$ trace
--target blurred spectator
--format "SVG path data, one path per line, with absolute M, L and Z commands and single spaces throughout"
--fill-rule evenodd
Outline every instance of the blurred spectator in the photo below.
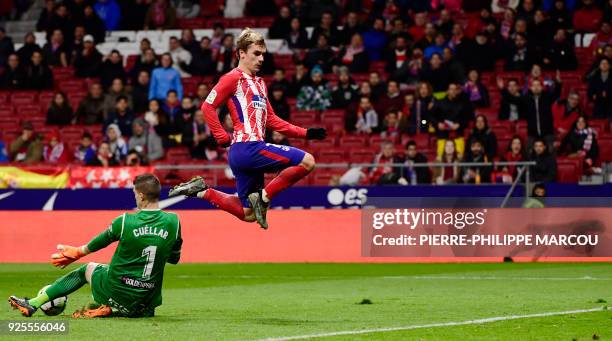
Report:
M 309 44 L 308 34 L 304 27 L 302 27 L 302 24 L 299 18 L 293 17 L 290 22 L 290 30 L 286 33 L 284 37 L 288 44 L 288 47 L 293 50 L 302 50 L 308 48 L 310 43 Z
M 181 103 L 177 95 L 176 91 L 172 90 L 169 90 L 165 100 L 162 104 L 162 109 L 169 115 L 170 121 L 174 123 L 181 111 Z
M 80 164 L 85 165 L 91 162 L 96 156 L 96 149 L 93 143 L 93 139 L 91 133 L 85 131 L 82 136 L 79 144 L 75 150 L 74 157 L 75 161 L 79 162 Z
M 385 48 L 387 44 L 387 36 L 384 30 L 384 20 L 381 18 L 375 18 L 372 28 L 365 32 L 363 34 L 364 45 L 369 57 L 370 61 L 376 61 L 384 59 L 383 53 Z
M 77 22 L 82 20 L 85 8 L 88 5 L 85 0 L 70 0 L 65 2 L 67 6 L 68 11 L 71 17 L 71 19 L 77 21 Z
M 390 140 L 395 141 L 399 138 L 400 134 L 399 128 L 398 111 L 396 110 L 390 110 L 385 116 L 382 126 L 381 133 L 380 132 L 381 137 Z
M 41 11 L 38 19 L 36 25 L 36 31 L 46 31 L 49 26 L 50 20 L 53 15 L 55 7 L 55 0 L 46 0 L 45 2 L 45 6 L 42 11 Z
M 149 163 L 145 160 L 143 155 L 137 151 L 133 149 L 130 149 L 127 154 L 125 160 L 125 166 L 132 167 L 139 167 L 147 164 Z
M 436 30 L 432 22 L 427 22 L 424 27 L 422 38 L 416 41 L 415 47 L 418 47 L 423 50 L 434 43 L 435 36 L 436 32 Z
M 448 184 L 454 184 L 459 182 L 460 176 L 460 170 L 458 166 L 454 165 L 452 166 L 445 166 L 437 167 L 433 168 L 433 173 L 434 183 L 439 185 Z M 444 145 L 443 151 L 442 155 L 437 156 L 436 161 L 439 162 L 454 164 L 460 162 L 461 158 L 456 149 L 454 140 L 445 140 Z
M 543 63 L 544 68 L 554 70 L 552 69 L 565 70 L 575 70 L 578 65 L 577 59 L 575 53 L 573 44 L 568 41 L 566 35 L 566 31 L 563 29 L 558 29 L 555 34 L 551 46 L 546 51 L 544 55 Z
M 445 8 L 440 11 L 437 21 L 435 21 L 435 25 L 437 32 L 444 34 L 446 36 L 450 36 L 454 22 L 452 18 L 451 14 L 449 10 Z M 436 5 L 432 4 L 432 9 L 436 10 L 435 6 Z
M 59 164 L 64 164 L 70 162 L 70 153 L 67 147 L 61 140 L 60 135 L 58 131 L 52 131 L 47 135 L 47 139 L 48 143 L 43 147 L 43 153 L 44 161 L 48 163 Z
M 215 69 L 213 59 L 213 51 L 210 47 L 211 41 L 209 37 L 203 37 L 200 42 L 198 48 L 194 51 L 192 61 L 190 67 L 193 74 L 200 76 L 210 75 L 214 74 Z
M 110 112 L 105 122 L 104 127 L 106 131 L 109 126 L 113 125 L 117 126 L 120 130 L 122 136 L 130 137 L 132 133 L 132 124 L 134 120 L 134 115 L 132 111 L 128 106 L 128 100 L 125 96 L 121 95 L 116 98 L 116 104 L 115 111 Z
M 404 167 L 402 167 L 402 177 L 399 182 L 401 184 L 408 184 L 412 185 L 421 184 L 431 184 L 432 180 L 431 177 L 431 173 L 428 167 L 414 167 L 414 164 L 427 163 L 428 161 L 426 156 L 417 151 L 417 146 L 415 141 L 411 140 L 406 143 L 405 157 L 403 161 Z
M 38 44 L 36 44 L 36 38 L 32 32 L 28 32 L 25 36 L 23 45 L 17 52 L 20 61 L 29 61 L 32 55 L 35 51 L 42 52 L 42 50 Z
M 602 11 L 596 6 L 593 0 L 582 0 L 580 5 L 573 15 L 573 26 L 576 33 L 592 33 L 596 32 L 600 23 L 602 19 L 603 15 Z
M 424 61 L 423 53 L 422 49 L 418 47 L 414 47 L 412 51 L 412 56 L 410 56 L 410 60 L 408 61 L 407 70 L 407 76 L 402 82 L 410 84 L 414 84 L 418 82 L 421 73 L 423 69 L 425 60 Z
M 216 70 L 218 74 L 224 74 L 236 67 L 238 63 L 237 58 L 237 53 L 234 44 L 234 36 L 231 34 L 226 34 L 223 38 L 221 47 L 219 49 L 216 54 Z
M 86 166 L 103 167 L 109 167 L 118 166 L 119 163 L 113 156 L 109 142 L 102 142 L 98 148 L 95 157 L 92 158 L 86 161 Z
M 31 59 L 31 63 L 26 67 L 25 74 L 24 89 L 36 90 L 51 89 L 53 86 L 53 75 L 50 68 L 43 60 L 42 54 L 39 52 L 34 52 Z
M 0 132 L 0 163 L 7 163 L 11 160 L 9 160 L 9 155 L 5 144 L 2 138 L 2 132 Z
M 194 52 L 199 48 L 199 44 L 198 43 L 195 39 L 195 37 L 194 33 L 192 29 L 182 29 L 181 34 L 180 45 L 186 50 L 193 55 Z
M 581 115 L 575 121 L 567 135 L 563 138 L 560 149 L 561 152 L 565 152 L 570 157 L 578 157 L 583 159 L 585 172 L 587 174 L 591 173 L 593 168 L 599 159 L 599 149 L 597 141 L 597 134 L 589 125 L 585 116 Z
M 386 141 L 381 144 L 381 152 L 376 155 L 372 163 L 377 165 L 370 169 L 368 176 L 370 184 L 383 185 L 388 185 L 397 184 L 400 177 L 400 168 L 391 166 L 390 164 L 401 163 L 402 160 L 397 156 L 396 157 L 393 143 L 389 141 Z
M 138 75 L 137 81 L 135 83 L 132 87 L 133 109 L 135 113 L 140 114 L 144 113 L 148 108 L 148 104 L 149 102 L 148 98 L 150 83 L 150 75 L 146 70 L 142 70 Z
M 162 109 L 159 101 L 154 99 L 149 101 L 149 106 L 147 111 L 144 116 L 145 121 L 149 124 L 149 126 L 154 128 L 158 136 L 166 139 L 172 130 L 172 126 L 170 120 L 167 113 Z
M 271 143 L 278 145 L 281 145 L 290 146 L 290 144 L 288 138 L 284 135 L 276 131 L 272 131 L 269 135 L 267 133 L 266 142 Z
M 186 95 L 181 101 L 181 105 L 179 109 L 179 113 L 175 116 L 173 129 L 174 133 L 180 134 L 184 131 L 184 127 L 190 123 L 193 119 L 195 112 L 199 109 L 194 106 L 192 98 Z
M 441 56 L 443 53 L 444 48 L 448 46 L 445 36 L 441 33 L 437 33 L 435 36 L 433 44 L 430 45 L 424 48 L 424 58 L 428 60 L 432 58 L 434 54 L 437 54 Z
M 387 112 L 391 110 L 400 110 L 403 108 L 404 100 L 401 95 L 399 86 L 396 81 L 391 80 L 387 84 L 387 90 L 385 94 L 378 98 L 375 105 L 377 112 L 382 113 Z
M 600 30 L 596 33 L 595 37 L 591 41 L 589 47 L 593 52 L 600 55 L 606 46 L 612 44 L 612 22 L 610 18 L 608 21 L 603 21 L 600 26 Z
M 512 162 L 517 162 L 526 161 L 527 157 L 523 141 L 520 136 L 514 135 L 511 140 L 507 148 L 505 153 L 501 159 L 501 161 Z M 503 170 L 508 174 L 514 179 L 516 178 L 518 171 L 517 166 L 513 165 L 503 166 Z
M 406 38 L 402 36 L 398 36 L 395 41 L 395 48 L 387 52 L 385 70 L 390 74 L 389 78 L 400 82 L 404 79 L 408 77 L 409 71 L 410 53 L 407 48 L 408 47 Z
M 474 127 L 468 139 L 467 145 L 471 145 L 473 141 L 479 140 L 483 148 L 483 152 L 489 161 L 493 161 L 497 153 L 497 138 L 494 132 L 489 128 L 488 123 L 486 116 L 480 114 L 476 115 Z M 471 157 L 469 148 L 465 153 L 465 158 L 468 159 Z
M 462 84 L 466 81 L 466 73 L 464 65 L 454 56 L 453 51 L 450 47 L 444 47 L 442 55 L 443 60 L 443 64 L 448 71 L 450 78 L 451 82 Z
M 475 69 L 479 71 L 493 71 L 497 57 L 496 55 L 495 46 L 491 43 L 490 39 L 485 32 L 479 32 L 473 41 L 467 43 L 465 54 L 463 61 L 468 69 Z
M 372 90 L 369 82 L 365 81 L 361 83 L 359 89 L 359 96 L 362 97 L 368 97 L 371 101 L 372 99 Z
M 97 0 L 93 8 L 98 16 L 104 23 L 107 31 L 113 31 L 119 29 L 119 24 L 121 16 L 121 11 L 118 5 L 115 0 Z
M 42 161 L 43 157 L 43 144 L 41 136 L 39 134 L 35 133 L 31 122 L 27 121 L 22 124 L 22 133 L 9 145 L 9 152 L 10 158 L 13 162 L 34 163 Z
M 271 13 L 275 13 L 278 12 L 277 6 L 275 0 L 246 0 L 244 11 L 244 16 L 253 16 L 258 17 L 267 16 Z M 227 9 L 225 14 L 228 14 Z
M 110 54 L 106 57 L 100 68 L 100 80 L 102 85 L 104 89 L 108 89 L 113 81 L 117 78 L 121 79 L 125 83 L 127 79 L 126 71 L 123 66 L 123 58 L 118 50 L 112 50 Z
M 145 19 L 144 28 L 145 30 L 150 29 L 154 30 L 155 29 L 171 29 L 175 27 L 176 23 L 176 10 L 172 5 L 168 3 L 168 0 L 154 0 L 150 6 L 147 12 Z
M 427 133 L 431 122 L 430 113 L 434 106 L 435 101 L 433 95 L 433 90 L 430 84 L 426 82 L 422 82 L 417 85 L 415 96 L 415 102 L 410 111 L 412 115 L 412 120 L 414 129 L 414 133 Z
M 573 7 L 569 12 L 566 6 L 565 0 L 555 0 L 553 5 L 548 5 L 553 8 L 546 6 L 554 1 L 549 0 L 545 0 L 543 6 L 544 10 L 548 11 L 549 16 L 553 27 L 553 29 L 557 29 L 562 28 L 567 30 L 572 28 L 572 24 L 571 15 L 570 11 L 573 11 Z M 573 3 L 576 1 L 568 1 L 568 5 Z
M 297 97 L 297 101 L 296 105 L 299 110 L 325 110 L 331 106 L 331 95 L 323 78 L 323 72 L 321 68 L 316 65 L 311 71 L 311 80 L 310 84 L 302 86 Z M 320 36 L 324 38 L 324 35 Z
M 559 136 L 563 136 L 570 131 L 571 127 L 579 116 L 583 114 L 579 104 L 580 102 L 580 97 L 579 93 L 575 91 L 571 91 L 566 99 L 562 100 L 556 100 L 552 107 L 555 131 Z
M 104 120 L 104 105 L 105 99 L 103 94 L 101 85 L 98 83 L 94 83 L 90 85 L 88 94 L 80 103 L 78 108 L 75 114 L 74 123 L 81 124 L 90 125 L 102 123 Z
M 0 88 L 5 89 L 9 89 L 14 90 L 19 89 L 24 87 L 25 77 L 25 72 L 23 68 L 20 64 L 20 60 L 17 54 L 11 54 L 8 58 L 7 66 L 4 70 L 2 74 L 0 74 Z
M 47 41 L 50 41 L 55 30 L 60 30 L 64 39 L 69 42 L 73 40 L 74 26 L 74 22 L 70 16 L 70 14 L 66 5 L 62 3 L 58 3 L 48 23 L 46 30 L 46 35 Z
M 337 85 L 333 88 L 331 93 L 332 99 L 332 107 L 340 109 L 348 107 L 351 103 L 355 101 L 358 95 L 358 87 L 350 77 L 349 71 L 346 66 L 339 67 L 338 81 Z
M 470 104 L 465 97 L 461 95 L 461 90 L 458 84 L 453 83 L 448 86 L 447 97 L 435 103 L 431 111 L 430 116 L 431 123 L 435 130 L 435 134 L 437 138 L 437 155 L 443 155 L 445 140 L 450 139 L 454 141 L 458 153 L 463 154 L 464 150 L 464 144 L 463 131 L 473 116 L 473 110 Z
M 334 22 L 333 13 L 329 11 L 325 11 L 322 15 L 319 25 L 315 27 L 311 35 L 311 40 L 310 45 L 313 47 L 320 44 L 319 36 L 325 36 L 328 44 L 332 46 L 338 46 L 339 42 L 338 40 L 339 36 L 339 33 Z
M 106 141 L 109 145 L 111 158 L 115 160 L 117 164 L 120 164 L 122 160 L 124 160 L 127 155 L 128 151 L 127 144 L 122 136 L 122 133 L 119 127 L 115 124 L 110 124 L 106 129 Z M 99 147 L 102 148 L 102 146 Z
M 356 133 L 361 133 L 370 134 L 375 131 L 378 127 L 379 120 L 378 115 L 371 103 L 369 98 L 364 96 L 360 100 L 359 106 L 356 112 L 356 117 L 350 120 L 347 120 L 347 122 L 355 122 L 354 129 Z M 351 131 L 353 127 L 349 127 Z
M 54 125 L 63 126 L 71 124 L 73 117 L 73 110 L 70 105 L 65 94 L 60 91 L 55 93 L 54 97 L 48 108 L 46 115 L 46 125 Z
M 192 158 L 196 159 L 205 160 L 216 159 L 216 142 L 212 136 L 208 127 L 205 122 L 203 112 L 199 109 L 195 114 L 193 120 L 186 124 L 182 133 L 182 143 L 189 148 Z
M 177 92 L 178 97 L 182 99 L 183 91 L 180 74 L 176 69 L 172 68 L 172 58 L 170 54 L 166 53 L 161 56 L 160 67 L 154 68 L 151 78 L 151 84 L 149 92 L 149 100 L 154 99 L 165 99 L 169 90 L 173 90 Z
M 497 81 L 497 86 L 501 93 L 501 99 L 498 116 L 500 120 L 508 120 L 513 122 L 526 117 L 526 113 L 520 92 L 520 88 L 516 79 L 512 79 L 507 82 L 507 86 L 504 86 L 504 82 L 502 78 L 498 76 Z
M 268 99 L 273 109 L 275 114 L 279 117 L 285 120 L 289 120 L 291 110 L 289 105 L 287 102 L 283 88 L 279 86 L 271 86 L 271 97 Z
M 172 58 L 173 62 L 173 67 L 177 69 L 182 77 L 190 77 L 191 75 L 187 72 L 190 64 L 192 60 L 192 56 L 190 52 L 183 48 L 179 42 L 178 38 L 173 36 L 169 41 L 169 53 Z
M 81 25 L 85 28 L 86 33 L 93 36 L 94 40 L 98 43 L 102 43 L 105 41 L 106 29 L 105 23 L 102 21 L 91 5 L 86 5 L 83 13 L 83 17 L 79 23 Z M 130 20 L 134 20 L 134 17 L 131 17 Z M 142 26 L 138 27 L 139 30 Z
M 142 53 L 140 57 L 136 61 L 133 67 L 130 71 L 131 79 L 132 77 L 132 82 L 136 82 L 139 76 L 142 71 L 146 71 L 150 75 L 157 66 L 158 64 L 157 58 L 153 49 L 148 46 Z M 141 43 L 141 47 L 144 41 L 144 39 Z
M 107 94 L 104 97 L 104 118 L 107 119 L 109 115 L 109 113 L 115 110 L 118 97 L 122 96 L 126 98 L 128 107 L 133 108 L 133 101 L 132 96 L 130 92 L 125 86 L 123 81 L 119 78 L 114 78 Z
M 295 66 L 295 73 L 291 80 L 289 89 L 287 95 L 290 97 L 296 97 L 301 89 L 303 87 L 309 84 L 310 81 L 308 73 L 308 69 L 306 67 L 303 63 L 297 63 Z
M 92 78 L 100 76 L 100 68 L 102 61 L 102 56 L 96 48 L 93 36 L 89 35 L 86 35 L 83 40 L 83 48 L 79 51 L 76 52 L 74 60 L 75 76 L 83 78 Z
M 225 29 L 223 24 L 218 22 L 213 24 L 213 31 L 211 39 L 211 48 L 214 50 L 218 49 L 221 47 L 223 39 L 225 36 Z
M 268 31 L 268 38 L 273 39 L 282 39 L 286 38 L 287 34 L 291 29 L 291 15 L 290 10 L 288 6 L 282 6 L 279 11 L 279 12 L 274 21 L 270 27 Z
M 527 42 L 527 38 L 524 34 L 520 33 L 515 35 L 514 41 L 512 46 L 506 55 L 505 70 L 510 71 L 526 71 L 530 69 L 533 62 L 533 58 L 532 53 L 528 47 Z
M 55 29 L 52 34 L 50 42 L 46 43 L 42 50 L 43 56 L 48 65 L 53 66 L 60 67 L 64 67 L 68 66 L 68 52 L 64 42 L 64 37 L 62 33 L 59 29 Z
M 178 18 L 183 18 L 190 19 L 198 17 L 200 14 L 200 2 L 196 0 L 173 0 L 174 7 L 176 8 L 176 14 Z
M 318 38 L 316 46 L 308 51 L 304 59 L 304 64 L 312 69 L 316 66 L 322 69 L 323 72 L 328 73 L 331 71 L 331 67 L 335 58 L 335 54 L 334 52 L 328 43 L 328 37 L 322 33 Z
M 81 25 L 77 25 L 74 30 L 73 41 L 66 42 L 67 51 L 68 51 L 67 55 L 68 63 L 72 65 L 74 56 L 83 49 L 84 41 L 83 41 L 86 35 L 85 28 Z M 93 36 L 92 39 L 93 41 Z
M 363 73 L 367 72 L 369 68 L 369 64 L 368 55 L 364 48 L 363 43 L 363 39 L 359 33 L 355 33 L 352 37 L 349 45 L 340 51 L 339 55 L 341 64 L 348 66 L 351 72 L 356 73 Z
M 544 92 L 542 82 L 537 79 L 532 81 L 529 93 L 523 99 L 526 114 L 528 130 L 528 146 L 532 146 L 533 142 L 536 138 L 541 138 L 546 141 L 549 151 L 553 151 L 554 133 L 553 122 L 552 105 L 559 96 L 561 90 L 560 79 L 557 79 L 558 84 L 552 92 Z
M 196 95 L 194 99 L 194 105 L 196 108 L 200 108 L 203 103 L 203 102 L 208 96 L 210 92 L 210 90 L 209 86 L 205 83 L 200 83 L 197 88 L 196 93 Z
M 446 90 L 451 81 L 451 76 L 448 69 L 446 67 L 442 62 L 441 55 L 436 53 L 432 55 L 429 61 L 429 64 L 424 67 L 421 73 L 421 80 L 429 83 L 432 87 L 434 92 L 441 92 Z
M 471 166 L 462 168 L 462 179 L 464 183 L 473 183 L 477 184 L 490 182 L 492 169 L 492 166 Z M 472 139 L 469 145 L 469 151 L 464 158 L 464 162 L 475 163 L 489 162 L 491 161 L 484 152 L 483 142 L 477 139 Z
M 536 182 L 555 182 L 557 175 L 557 163 L 555 158 L 548 150 L 546 141 L 541 138 L 536 138 L 534 141 L 530 160 L 536 162 L 536 166 L 531 166 L 531 170 L 532 180 Z
M 599 69 L 591 78 L 588 83 L 588 91 L 589 99 L 594 102 L 593 117 L 598 118 L 607 118 L 608 120 L 612 120 L 612 75 L 610 71 L 610 60 L 604 57 L 599 63 Z
M 140 30 L 144 28 L 145 18 L 147 13 L 150 6 L 151 0 L 123 0 L 120 2 L 121 10 L 121 16 L 120 25 L 122 29 L 127 30 Z
M 164 156 L 164 151 L 161 138 L 158 136 L 153 128 L 149 128 L 146 122 L 140 118 L 133 121 L 132 130 L 132 136 L 129 140 L 128 148 L 135 151 L 144 156 L 145 156 L 147 161 L 154 161 L 160 159 Z
M 519 0 L 493 0 L 491 4 L 491 8 L 492 12 L 497 14 L 502 13 L 508 9 L 510 9 L 514 10 L 518 7 L 519 3 Z
M 350 42 L 354 34 L 358 33 L 361 34 L 364 29 L 359 20 L 358 14 L 354 11 L 349 11 L 346 15 L 343 28 L 341 32 L 339 32 L 341 39 L 340 41 L 341 45 L 348 45 Z
M 533 0 L 523 0 L 517 10 L 517 17 L 521 19 L 526 19 L 524 20 L 530 21 L 532 20 L 535 12 L 535 5 Z
M 474 107 L 479 108 L 485 107 L 489 107 L 490 104 L 489 99 L 489 94 L 487 89 L 485 85 L 481 82 L 479 72 L 474 69 L 469 71 L 468 75 L 468 79 L 463 86 L 464 93 L 468 96 L 469 100 Z
M 282 89 L 285 93 L 289 90 L 290 86 L 289 82 L 286 78 L 285 70 L 282 68 L 277 68 L 274 72 L 272 80 L 270 83 L 269 87 L 272 88 L 278 88 Z

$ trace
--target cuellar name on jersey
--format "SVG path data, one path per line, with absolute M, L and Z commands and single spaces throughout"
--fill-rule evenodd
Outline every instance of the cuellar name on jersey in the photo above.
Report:
M 151 235 L 160 237 L 164 239 L 166 239 L 168 235 L 168 231 L 165 230 L 160 228 L 147 226 L 143 226 L 133 230 L 134 235 L 135 237 L 146 236 L 151 236 Z

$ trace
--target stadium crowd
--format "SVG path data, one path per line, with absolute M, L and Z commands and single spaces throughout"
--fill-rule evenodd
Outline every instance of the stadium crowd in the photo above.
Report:
M 94 166 L 134 165 L 173 162 L 172 151 L 187 147 L 191 160 L 224 161 L 225 154 L 212 137 L 199 107 L 218 77 L 238 65 L 233 34 L 226 33 L 228 17 L 267 18 L 268 38 L 284 40 L 290 56 L 268 53 L 262 73 L 267 80 L 270 101 L 277 115 L 299 125 L 309 125 L 318 120 L 332 131 L 329 141 L 307 145 L 270 131 L 268 141 L 310 149 L 321 162 L 352 161 L 377 163 L 375 167 L 335 171 L 320 179 L 331 184 L 387 184 L 511 182 L 518 168 L 489 166 L 416 168 L 411 165 L 431 161 L 449 162 L 536 161 L 531 174 L 533 181 L 546 182 L 558 181 L 557 166 L 559 158 L 572 163 L 581 174 L 600 173 L 602 161 L 612 161 L 609 133 L 612 116 L 612 1 L 498 0 L 335 1 L 271 0 L 224 1 L 108 0 L 47 1 L 35 29 L 46 32 L 47 44 L 38 46 L 33 32 L 26 35 L 23 46 L 15 50 L 12 38 L 0 28 L 0 90 L 4 95 L 0 111 L 20 112 L 12 95 L 35 92 L 46 116 L 42 125 L 23 117 L 19 133 L 9 140 L 0 134 L 0 162 L 65 164 L 76 163 Z M 124 56 L 117 49 L 104 56 L 96 48 L 112 30 L 170 29 L 182 28 L 180 36 L 170 37 L 167 51 L 154 50 L 148 38 L 140 41 L 140 56 Z M 189 24 L 195 21 L 212 27 L 212 35 L 197 40 Z M 79 141 L 64 141 L 67 127 L 78 127 Z M 596 34 L 587 47 L 575 48 L 575 43 L 590 33 Z M 218 114 L 228 132 L 233 128 L 226 110 Z M 606 135 L 606 148 L 600 153 L 600 135 Z M 403 163 L 404 167 L 392 167 L 391 163 Z M 277 12 L 274 20 L 265 16 Z

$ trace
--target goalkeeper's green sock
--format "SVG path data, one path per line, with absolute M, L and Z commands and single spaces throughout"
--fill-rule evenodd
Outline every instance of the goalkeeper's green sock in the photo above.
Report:
M 45 290 L 45 292 L 32 299 L 29 300 L 29 303 L 37 308 L 48 301 L 52 300 L 59 297 L 66 296 L 75 291 L 87 283 L 85 275 L 87 265 L 83 265 L 58 279 Z

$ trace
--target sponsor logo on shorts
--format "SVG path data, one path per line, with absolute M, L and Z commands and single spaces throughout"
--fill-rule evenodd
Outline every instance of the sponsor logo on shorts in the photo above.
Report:
M 154 289 L 155 287 L 155 283 L 153 282 L 147 282 L 141 281 L 131 278 L 126 277 L 122 277 L 121 280 L 123 284 L 133 287 L 137 288 L 150 289 Z

